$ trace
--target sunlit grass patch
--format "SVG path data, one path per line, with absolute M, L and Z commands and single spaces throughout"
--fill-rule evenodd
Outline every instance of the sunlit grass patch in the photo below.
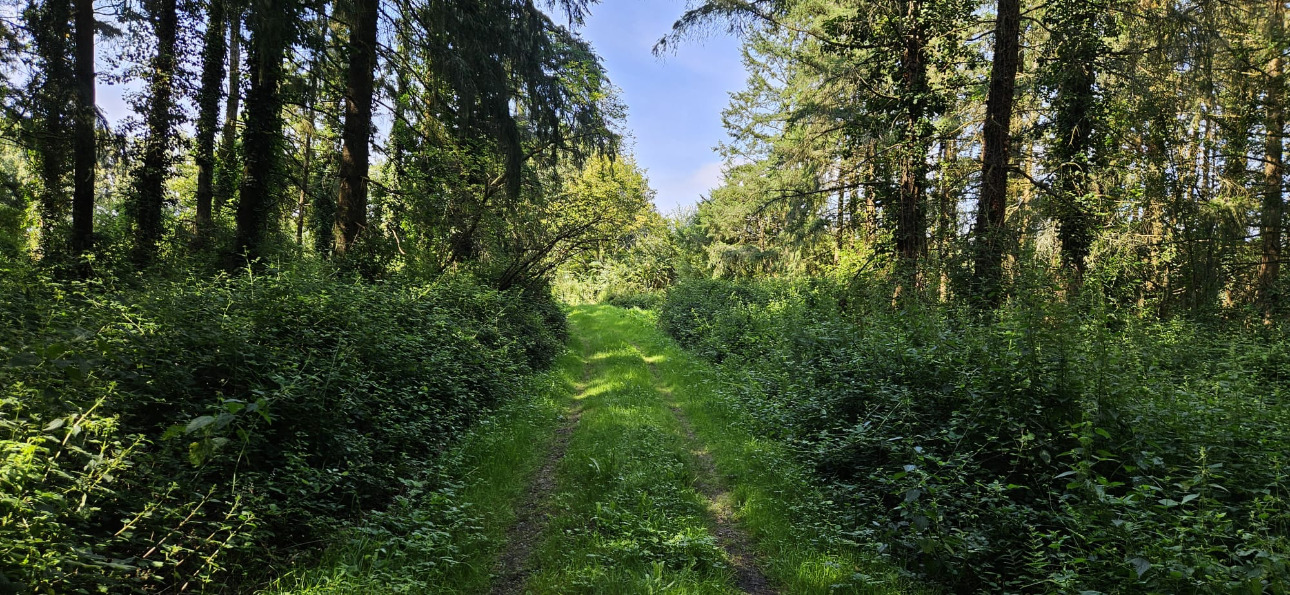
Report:
M 618 318 L 602 310 L 578 309 L 570 316 L 583 338 L 584 357 L 591 367 L 590 374 L 604 390 L 586 393 L 582 418 L 557 473 L 559 487 L 555 502 L 557 512 L 531 566 L 537 569 L 526 588 L 536 593 L 730 593 L 730 573 L 724 552 L 708 528 L 705 499 L 692 488 L 694 477 L 691 455 L 675 419 L 660 400 L 647 364 L 615 327 Z
M 654 329 L 653 318 L 646 313 L 603 308 L 617 316 L 612 326 L 639 347 L 643 360 L 654 362 L 664 394 L 683 411 L 716 467 L 730 486 L 729 506 L 736 521 L 751 534 L 759 550 L 761 567 L 787 593 L 922 593 L 930 590 L 905 579 L 900 570 L 873 553 L 862 551 L 838 534 L 829 504 L 784 445 L 749 431 L 746 414 L 736 409 L 715 390 L 723 384 L 719 373 L 677 348 Z

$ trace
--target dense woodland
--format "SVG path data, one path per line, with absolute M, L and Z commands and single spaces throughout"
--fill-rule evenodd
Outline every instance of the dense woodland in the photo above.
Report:
M 721 398 L 752 434 L 787 445 L 828 500 L 828 531 L 937 592 L 1284 593 L 1290 588 L 1290 339 L 1290 274 L 1284 269 L 1287 6 L 1279 0 L 711 0 L 691 3 L 654 52 L 701 52 L 687 41 L 702 35 L 739 35 L 749 80 L 726 109 L 725 181 L 693 209 L 663 216 L 624 139 L 625 107 L 594 50 L 577 32 L 595 2 L 511 0 L 0 0 L 0 592 L 253 592 L 318 555 L 345 531 L 412 541 L 440 533 L 433 516 L 381 517 L 392 505 L 456 510 L 438 459 L 490 412 L 517 398 L 565 349 L 565 301 L 639 307 L 682 347 L 721 369 Z M 132 114 L 110 124 L 95 94 L 105 81 L 126 90 Z M 468 546 L 424 538 L 446 553 L 421 570 L 431 584 Z

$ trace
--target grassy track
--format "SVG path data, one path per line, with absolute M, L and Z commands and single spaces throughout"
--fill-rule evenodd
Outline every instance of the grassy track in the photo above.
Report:
M 392 556 L 384 542 L 358 540 L 333 552 L 319 569 L 289 577 L 281 593 L 374 593 L 395 591 L 389 581 L 411 571 L 422 573 L 401 592 L 524 593 L 924 593 L 900 578 L 897 572 L 848 545 L 830 521 L 830 509 L 783 446 L 745 432 L 743 414 L 721 396 L 722 376 L 683 352 L 659 334 L 647 314 L 608 307 L 578 307 L 571 314 L 574 340 L 538 404 L 484 427 L 464 445 L 449 473 L 461 478 L 462 492 L 451 496 L 453 506 L 473 511 L 474 529 L 454 532 L 450 526 L 437 541 L 402 543 Z
M 571 315 L 578 353 L 587 363 L 589 381 L 580 397 L 581 421 L 558 468 L 552 519 L 528 566 L 534 570 L 525 587 L 532 593 L 723 593 L 746 592 L 823 593 L 901 593 L 922 591 L 901 579 L 896 571 L 847 545 L 829 521 L 829 509 L 782 446 L 742 431 L 742 414 L 720 397 L 721 376 L 662 338 L 646 314 L 607 307 L 579 307 Z

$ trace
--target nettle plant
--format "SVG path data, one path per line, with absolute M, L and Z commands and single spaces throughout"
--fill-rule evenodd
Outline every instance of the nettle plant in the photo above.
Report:
M 856 297 L 818 283 L 743 286 L 707 281 L 677 286 L 660 309 L 659 324 L 687 347 L 721 362 L 756 389 L 727 387 L 728 398 L 759 419 L 758 428 L 791 444 L 849 516 L 845 530 L 854 539 L 905 562 L 907 567 L 957 592 L 1285 592 L 1290 584 L 1290 497 L 1286 482 L 1286 445 L 1290 440 L 1284 336 L 1218 331 L 1183 321 L 1153 323 L 1090 309 L 1035 303 L 1002 310 L 990 322 L 934 308 L 870 309 L 853 319 L 838 305 Z
M 515 393 L 522 378 L 552 362 L 565 333 L 563 313 L 543 295 L 482 289 L 468 280 L 447 280 L 431 285 L 350 282 L 308 270 L 152 283 L 144 291 L 122 283 L 57 283 L 22 270 L 0 280 L 0 346 L 0 485 L 7 497 L 0 501 L 0 564 L 6 579 L 32 589 L 60 592 L 198 587 L 251 588 L 265 580 L 264 561 L 285 563 L 368 510 L 384 508 L 407 489 L 401 481 L 428 473 L 439 455 L 478 417 Z

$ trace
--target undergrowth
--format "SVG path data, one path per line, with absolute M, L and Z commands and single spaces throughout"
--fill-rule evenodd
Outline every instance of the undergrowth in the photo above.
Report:
M 479 416 L 517 393 L 525 376 L 548 365 L 563 348 L 563 316 L 548 297 L 485 290 L 462 278 L 428 285 L 354 282 L 303 267 L 271 274 L 147 281 L 108 278 L 87 282 L 57 281 L 27 264 L 0 263 L 0 505 L 0 573 L 19 590 L 65 593 L 179 590 L 246 590 L 315 551 L 333 533 L 368 510 L 378 510 L 418 492 L 415 483 Z
M 855 296 L 826 282 L 747 285 L 705 280 L 675 286 L 660 309 L 659 325 L 686 347 L 724 365 L 739 381 L 723 388 L 725 395 L 756 420 L 754 434 L 786 442 L 827 486 L 827 496 L 844 511 L 841 525 L 851 540 L 901 560 L 907 568 L 956 592 L 1183 593 L 1284 593 L 1290 590 L 1290 499 L 1286 460 L 1290 447 L 1290 344 L 1277 332 L 1217 329 L 1177 320 L 1155 324 L 1092 309 L 1033 303 L 1003 309 L 991 322 L 933 308 L 857 308 Z
M 370 514 L 353 527 L 336 536 L 319 562 L 306 565 L 283 576 L 265 594 L 323 595 L 401 593 L 480 593 L 488 590 L 497 553 L 503 547 L 507 528 L 515 521 L 515 508 L 547 449 L 568 405 L 582 363 L 577 356 L 565 353 L 556 369 L 532 378 L 523 384 L 521 393 L 470 429 L 433 469 L 419 477 L 403 479 L 405 490 L 388 509 Z

